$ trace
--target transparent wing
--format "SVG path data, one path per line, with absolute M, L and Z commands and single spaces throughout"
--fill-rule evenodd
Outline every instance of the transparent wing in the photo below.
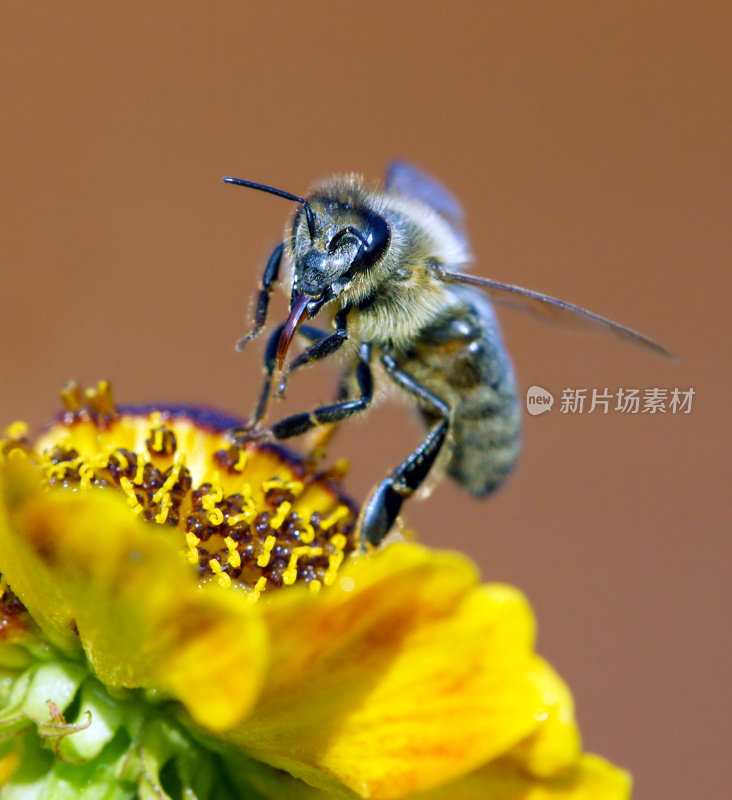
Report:
M 466 233 L 464 223 L 464 214 L 457 198 L 432 177 L 405 161 L 396 160 L 389 165 L 385 180 L 385 189 L 411 199 L 417 200 L 429 207 L 447 221 L 462 240 L 466 241 Z
M 465 283 L 482 288 L 494 302 L 532 315 L 545 322 L 557 324 L 566 329 L 584 333 L 608 333 L 617 339 L 634 345 L 656 355 L 675 360 L 675 356 L 660 344 L 638 332 L 609 319 L 595 314 L 580 307 L 535 291 L 464 273 L 454 273 L 442 270 L 439 275 L 446 282 Z

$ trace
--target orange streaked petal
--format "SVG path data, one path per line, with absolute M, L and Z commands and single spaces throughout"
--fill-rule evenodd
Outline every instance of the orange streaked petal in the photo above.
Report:
M 554 779 L 539 779 L 523 771 L 516 765 L 504 760 L 490 764 L 472 774 L 429 791 L 410 795 L 408 800 L 631 800 L 632 781 L 628 773 L 614 766 L 596 755 L 584 754 L 575 766 Z
M 314 598 L 303 592 L 283 593 L 261 608 L 272 636 L 272 661 L 259 702 L 246 722 L 227 737 L 261 760 L 288 771 L 317 787 L 329 788 L 335 778 L 363 797 L 396 798 L 462 775 L 515 746 L 535 729 L 547 711 L 532 674 L 533 618 L 524 598 L 516 590 L 503 586 L 478 586 L 474 566 L 456 554 L 431 552 L 414 544 L 400 543 L 346 565 L 332 589 Z

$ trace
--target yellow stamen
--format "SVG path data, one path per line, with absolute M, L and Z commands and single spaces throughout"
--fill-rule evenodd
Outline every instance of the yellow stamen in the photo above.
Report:
M 323 551 L 321 547 L 312 547 L 308 545 L 304 545 L 293 548 L 287 568 L 282 573 L 282 580 L 285 585 L 293 585 L 297 577 L 297 565 L 298 559 L 302 556 L 321 556 Z
M 223 588 L 228 588 L 231 584 L 231 579 L 229 575 L 223 571 L 221 564 L 215 558 L 208 561 L 208 566 L 217 577 L 218 584 Z
M 335 524 L 349 515 L 350 511 L 348 507 L 344 505 L 339 505 L 333 513 L 325 520 L 320 523 L 321 530 L 327 530 L 335 525 Z
M 223 487 L 219 484 L 212 484 L 211 491 L 202 497 L 201 502 L 204 509 L 211 512 L 208 516 L 209 522 L 213 525 L 219 525 L 223 523 L 225 518 L 222 510 L 216 507 L 217 503 L 221 502 L 224 496 Z
M 168 518 L 169 511 L 172 506 L 172 500 L 170 493 L 166 492 L 161 501 L 161 510 L 153 517 L 158 524 L 164 524 Z
M 99 470 L 107 468 L 109 464 L 109 456 L 104 453 L 99 453 L 92 456 L 90 462 L 95 470 Z
M 267 576 L 261 576 L 257 581 L 252 591 L 248 593 L 248 598 L 250 602 L 255 602 L 258 600 L 261 593 L 265 589 L 267 581 Z
M 250 522 L 257 516 L 257 508 L 251 489 L 251 485 L 248 483 L 243 483 L 241 492 L 243 500 L 243 509 L 242 514 L 246 516 L 246 521 Z
M 93 389 L 87 389 L 85 393 L 85 399 L 88 406 L 94 413 L 105 415 L 113 415 L 116 411 L 111 387 L 108 381 L 103 380 L 98 382 L 97 387 Z
M 164 428 L 158 427 L 151 430 L 152 438 L 153 439 L 152 446 L 154 451 L 159 452 L 163 450 L 163 440 Z
M 286 481 L 276 478 L 262 483 L 262 490 L 266 493 L 274 489 L 281 489 L 290 493 L 295 497 L 302 493 L 304 486 L 302 482 L 296 480 Z
M 238 550 L 237 542 L 231 537 L 227 536 L 224 540 L 229 553 L 227 560 L 230 566 L 235 569 L 241 566 L 241 556 Z
M 245 469 L 248 459 L 248 455 L 246 450 L 242 449 L 239 452 L 238 459 L 236 463 L 233 467 L 234 471 L 241 472 Z
M 263 553 L 257 557 L 257 564 L 261 569 L 267 566 L 269 562 L 272 549 L 276 543 L 276 537 L 273 535 L 267 535 L 263 544 Z
M 56 479 L 62 480 L 65 476 L 67 470 L 72 468 L 73 464 L 69 461 L 62 461 L 57 464 L 47 466 L 46 473 L 49 480 Z
M 198 565 L 200 557 L 197 546 L 201 540 L 194 534 L 190 532 L 186 534 L 186 542 L 188 549 L 186 552 L 186 559 L 190 564 L 194 566 Z
M 317 594 L 321 590 L 322 586 L 321 582 L 316 579 L 312 579 L 308 584 L 309 590 L 311 594 Z
M 328 569 L 323 577 L 323 584 L 328 587 L 333 583 L 344 558 L 344 554 L 343 549 L 346 544 L 346 537 L 342 534 L 336 534 L 331 538 L 330 543 L 335 550 L 335 552 L 330 553 L 328 557 L 329 561 Z
M 290 512 L 292 505 L 289 501 L 284 501 L 277 507 L 276 514 L 270 519 L 270 527 L 275 530 L 279 529 Z
M 314 540 L 315 536 L 315 531 L 312 525 L 306 521 L 302 522 L 303 529 L 300 533 L 299 537 L 302 542 L 306 544 L 310 543 Z
M 224 515 L 222 509 L 216 508 L 208 515 L 208 519 L 211 524 L 215 526 L 221 525 L 224 521 Z
M 80 488 L 85 489 L 89 488 L 95 473 L 92 464 L 82 461 L 79 468 L 80 482 Z
M 129 462 L 126 456 L 118 449 L 110 455 L 110 460 L 113 456 L 116 459 L 118 466 L 121 471 L 126 471 L 129 467 Z
M 160 412 L 156 412 L 151 415 L 151 421 L 153 424 L 148 430 L 148 437 L 145 443 L 149 452 L 155 456 L 161 458 L 173 456 L 177 450 L 177 440 L 174 431 L 162 421 L 162 416 Z
M 224 495 L 222 486 L 218 485 L 212 484 L 211 491 L 208 493 L 202 496 L 201 501 L 202 505 L 205 510 L 212 510 L 215 506 L 218 503 L 222 500 Z
M 127 497 L 128 505 L 133 509 L 133 513 L 137 514 L 141 512 L 143 508 L 136 495 L 133 483 L 128 479 L 124 477 L 120 477 L 120 485 Z
M 75 381 L 68 381 L 59 394 L 66 409 L 73 412 L 81 409 L 84 404 L 84 394 L 79 384 Z
M 139 454 L 137 460 L 137 466 L 135 475 L 132 481 L 135 485 L 141 486 L 144 481 L 144 471 L 145 467 L 148 462 L 146 456 Z
M 153 502 L 159 502 L 167 494 L 171 491 L 180 478 L 180 472 L 185 462 L 185 457 L 183 453 L 176 454 L 176 456 L 172 467 L 170 473 L 161 487 L 152 498 Z
M 243 513 L 239 514 L 228 517 L 227 521 L 227 525 L 232 527 L 241 523 L 249 523 L 252 518 L 248 513 Z

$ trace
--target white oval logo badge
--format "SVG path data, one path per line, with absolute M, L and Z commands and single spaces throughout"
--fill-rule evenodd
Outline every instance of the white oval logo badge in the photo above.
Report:
M 533 385 L 527 389 L 526 396 L 526 407 L 529 414 L 536 416 L 551 410 L 554 403 L 554 396 L 547 390 L 539 386 Z

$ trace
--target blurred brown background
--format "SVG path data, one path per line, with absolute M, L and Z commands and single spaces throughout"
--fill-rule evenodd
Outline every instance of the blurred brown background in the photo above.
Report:
M 683 363 L 666 363 L 607 339 L 570 337 L 507 311 L 501 317 L 522 386 L 540 384 L 559 394 L 565 386 L 695 388 L 691 415 L 546 415 L 525 420 L 525 450 L 518 473 L 501 494 L 479 503 L 445 482 L 426 503 L 409 503 L 407 520 L 431 545 L 461 548 L 479 561 L 486 579 L 515 583 L 527 592 L 539 617 L 539 645 L 573 687 L 587 747 L 634 770 L 638 797 L 722 797 L 728 784 L 729 714 L 728 668 L 730 375 L 729 352 L 729 56 L 730 6 L 726 3 L 419 3 L 331 4 L 308 2 L 250 10 L 245 3 L 219 3 L 211 10 L 174 3 L 1 5 L 2 125 L 0 420 L 40 424 L 57 408 L 56 391 L 72 375 L 87 384 L 108 376 L 121 401 L 186 400 L 248 413 L 257 388 L 261 342 L 237 356 L 233 344 L 247 329 L 249 303 L 262 266 L 291 208 L 284 201 L 222 185 L 221 176 L 232 173 L 302 194 L 313 180 L 344 169 L 379 177 L 391 157 L 406 157 L 438 176 L 460 197 L 467 211 L 478 273 L 545 291 L 635 326 L 674 349 Z M 419 440 L 406 408 L 388 403 L 343 433 L 334 450 L 354 462 L 348 486 L 359 498 Z M 287 408 L 302 408 L 332 391 L 333 373 L 324 365 L 292 382 Z

